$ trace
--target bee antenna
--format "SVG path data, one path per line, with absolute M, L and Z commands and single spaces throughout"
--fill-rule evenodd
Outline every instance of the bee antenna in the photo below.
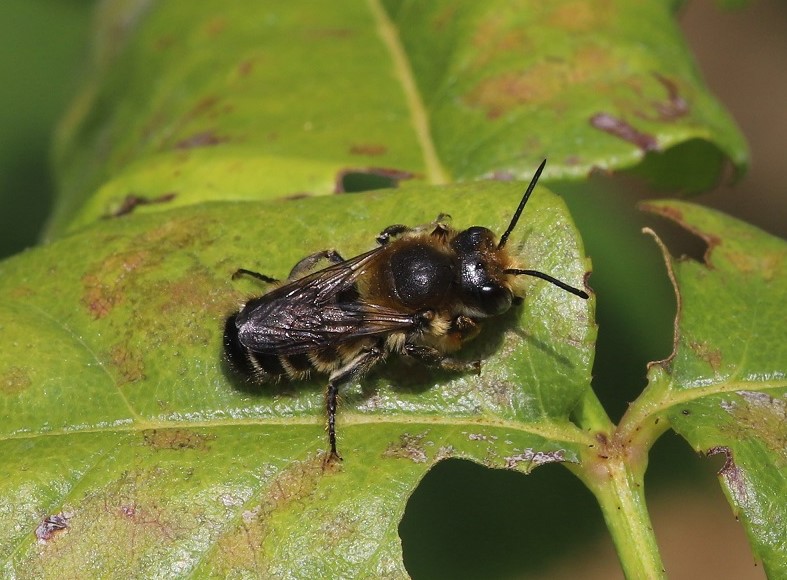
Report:
M 510 234 L 516 225 L 525 206 L 543 170 L 547 161 L 545 158 L 536 171 L 524 195 L 517 208 L 507 229 L 503 234 L 500 239 L 497 249 L 502 249 L 505 245 Z
M 588 299 L 589 295 L 584 291 L 571 286 L 549 275 L 539 271 L 533 270 L 511 269 L 506 269 L 503 273 L 515 275 L 526 275 L 536 277 L 547 281 L 564 290 L 584 299 Z

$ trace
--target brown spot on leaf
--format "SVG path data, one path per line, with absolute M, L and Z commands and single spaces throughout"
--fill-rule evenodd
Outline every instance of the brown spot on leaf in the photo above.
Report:
M 186 113 L 186 118 L 190 120 L 199 117 L 216 109 L 216 107 L 221 100 L 215 96 L 206 96 L 199 100 L 191 110 Z
M 349 151 L 351 155 L 379 156 L 385 154 L 387 151 L 387 147 L 381 144 L 368 143 L 364 144 L 356 144 L 351 146 Z
M 242 77 L 246 77 L 250 75 L 254 68 L 255 64 L 254 59 L 244 59 L 238 66 L 238 75 Z
M 532 51 L 533 45 L 527 30 L 520 26 L 512 26 L 509 20 L 495 15 L 480 21 L 474 32 L 472 39 L 473 49 L 471 65 L 473 70 L 484 71 L 495 61 L 506 55 L 518 53 L 525 54 Z
M 110 349 L 109 356 L 110 365 L 116 370 L 119 376 L 118 381 L 120 385 L 136 382 L 145 379 L 143 358 L 139 352 L 130 350 L 125 344 L 116 344 Z
M 755 254 L 733 251 L 728 251 L 725 256 L 733 266 L 742 274 L 749 274 L 756 273 L 765 281 L 770 281 L 779 273 L 783 271 L 786 253 L 782 252 L 776 253 L 762 252 Z
M 217 135 L 212 131 L 202 131 L 204 132 L 199 132 L 179 141 L 175 144 L 175 148 L 183 150 L 205 147 L 215 146 L 228 141 L 228 137 L 221 137 Z
M 723 401 L 721 407 L 732 416 L 733 421 L 722 428 L 737 440 L 747 440 L 751 438 L 757 438 L 775 454 L 780 456 L 787 462 L 787 433 L 784 428 L 787 423 L 787 396 L 773 397 L 770 393 L 755 391 L 737 391 L 738 398 Z
M 10 366 L 0 377 L 0 393 L 7 395 L 15 395 L 27 389 L 32 383 L 29 375 L 27 369 L 17 366 Z
M 157 450 L 172 450 L 191 449 L 205 451 L 209 449 L 208 442 L 216 439 L 215 435 L 207 435 L 184 429 L 154 429 L 143 432 L 144 443 L 149 446 Z
M 495 40 L 490 40 L 486 48 L 481 48 L 472 66 L 484 70 L 483 78 L 463 96 L 463 101 L 470 107 L 483 109 L 489 120 L 495 120 L 518 108 L 548 104 L 558 115 L 564 111 L 564 94 L 574 86 L 593 83 L 597 91 L 608 90 L 603 86 L 598 86 L 598 80 L 594 77 L 595 71 L 616 68 L 619 64 L 611 53 L 596 46 L 582 46 L 571 59 L 552 59 L 534 64 L 528 68 L 494 74 L 485 73 L 486 61 L 499 58 L 496 52 L 529 51 L 526 41 L 513 36 L 505 42 L 506 34 L 503 30 Z M 522 48 L 509 48 L 504 44 L 522 42 Z M 505 43 L 498 48 L 499 41 Z M 528 144 L 528 151 L 533 148 Z
M 60 512 L 61 513 L 48 516 L 44 518 L 35 531 L 36 538 L 43 543 L 53 538 L 56 534 L 67 531 L 69 527 L 69 521 L 73 514 Z
M 35 290 L 29 286 L 25 285 L 21 285 L 15 287 L 9 291 L 8 296 L 16 300 L 25 299 L 35 296 L 36 294 Z
M 654 136 L 639 131 L 624 120 L 604 112 L 593 115 L 589 120 L 591 125 L 595 128 L 633 144 L 643 151 L 648 152 L 658 150 L 658 142 Z
M 442 32 L 447 27 L 451 25 L 455 19 L 459 8 L 455 3 L 447 3 L 440 8 L 439 8 L 432 20 L 432 25 L 436 32 Z
M 271 531 L 271 520 L 276 512 L 288 508 L 291 504 L 308 498 L 313 495 L 325 471 L 323 454 L 317 454 L 305 460 L 293 462 L 275 476 L 265 488 L 258 504 L 241 512 L 241 520 L 236 528 L 222 535 L 217 542 L 217 555 L 215 565 L 219 571 L 234 572 L 241 570 L 253 570 L 258 577 L 272 577 L 266 573 L 268 565 L 262 547 L 266 538 Z
M 711 456 L 721 454 L 725 455 L 725 463 L 718 472 L 719 476 L 724 479 L 732 495 L 739 506 L 747 506 L 751 500 L 747 481 L 743 472 L 735 463 L 731 448 L 724 446 L 717 446 L 709 449 L 706 453 L 707 456 Z
M 164 51 L 171 47 L 174 44 L 175 40 L 172 35 L 163 35 L 155 39 L 153 46 L 155 51 Z
M 152 198 L 146 196 L 142 196 L 134 194 L 128 194 L 123 200 L 117 208 L 103 215 L 103 219 L 115 218 L 130 214 L 139 206 L 145 205 L 160 204 L 166 203 L 173 200 L 176 196 L 176 192 L 170 192 L 160 196 Z
M 84 289 L 83 294 L 82 301 L 92 315 L 94 319 L 100 319 L 108 315 L 111 311 L 122 299 L 122 295 L 115 292 L 102 282 L 98 276 L 90 274 L 85 274 L 82 279 Z
M 416 435 L 411 435 L 407 433 L 402 434 L 398 442 L 391 443 L 383 453 L 382 456 L 388 458 L 408 459 L 416 463 L 425 463 L 429 458 L 424 450 L 422 443 L 428 432 Z
M 227 22 L 224 18 L 220 17 L 215 17 L 207 22 L 204 29 L 207 36 L 214 38 L 220 35 L 224 32 L 227 27 Z
M 82 276 L 83 291 L 82 302 L 95 319 L 103 318 L 111 312 L 114 307 L 122 303 L 125 297 L 125 288 L 130 279 L 132 273 L 148 264 L 151 259 L 151 254 L 144 250 L 112 254 Z
M 533 104 L 543 102 L 549 99 L 555 92 L 554 88 L 545 76 L 541 70 L 531 70 L 510 72 L 487 78 L 482 81 L 471 91 L 466 95 L 465 100 L 469 106 L 482 108 L 486 113 L 486 117 L 491 120 L 497 119 L 517 107 L 527 104 Z
M 609 6 L 604 7 L 598 4 L 591 4 L 582 0 L 578 0 L 571 2 L 565 2 L 555 3 L 554 7 L 547 21 L 549 26 L 567 32 L 583 32 L 595 30 L 599 26 L 598 19 L 604 17 L 608 14 Z
M 655 101 L 652 104 L 656 111 L 659 119 L 663 121 L 674 121 L 688 114 L 690 109 L 688 103 L 680 96 L 676 82 L 658 73 L 654 73 L 655 78 L 662 84 L 667 92 L 668 97 L 666 101 Z
M 711 348 L 707 342 L 702 342 L 690 341 L 689 346 L 696 355 L 707 362 L 711 367 L 715 375 L 718 374 L 719 369 L 722 362 L 722 355 L 720 350 Z

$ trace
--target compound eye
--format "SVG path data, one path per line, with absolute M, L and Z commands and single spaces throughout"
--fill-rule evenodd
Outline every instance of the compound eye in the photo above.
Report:
M 488 284 L 481 287 L 481 298 L 479 302 L 479 306 L 487 315 L 492 316 L 498 315 L 508 310 L 511 306 L 513 298 L 512 292 L 503 286 L 495 284 Z
M 461 254 L 475 253 L 487 247 L 494 246 L 494 235 L 492 231 L 487 228 L 479 226 L 473 226 L 457 234 L 452 243 L 454 250 Z
M 495 281 L 489 274 L 483 261 L 475 256 L 469 256 L 461 263 L 461 287 L 464 299 L 467 304 L 487 316 L 493 316 L 505 312 L 511 305 L 513 295 L 510 290 Z

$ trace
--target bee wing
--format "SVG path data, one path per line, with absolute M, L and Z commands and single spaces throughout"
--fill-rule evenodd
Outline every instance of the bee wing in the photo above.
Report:
M 343 292 L 352 291 L 355 281 L 380 254 L 383 248 L 377 248 L 342 263 L 334 265 L 284 285 L 248 303 L 237 317 L 238 338 L 245 347 L 255 352 L 287 355 L 305 353 L 330 346 L 335 346 L 358 337 L 384 334 L 414 328 L 416 321 L 413 315 L 356 300 L 340 301 L 336 300 Z

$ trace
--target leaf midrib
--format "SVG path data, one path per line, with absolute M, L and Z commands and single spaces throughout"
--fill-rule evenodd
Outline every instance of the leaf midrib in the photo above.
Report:
M 411 425 L 435 425 L 448 427 L 467 426 L 509 429 L 555 441 L 584 445 L 593 443 L 593 438 L 569 422 L 562 423 L 545 421 L 532 423 L 524 423 L 485 416 L 481 418 L 467 417 L 439 417 L 424 415 L 389 417 L 369 414 L 351 413 L 342 413 L 337 416 L 343 427 L 362 425 L 404 424 Z M 311 416 L 278 418 L 274 417 L 220 421 L 215 420 L 182 422 L 141 420 L 112 427 L 108 426 L 75 430 L 53 430 L 42 433 L 18 433 L 0 437 L 0 441 L 33 439 L 52 436 L 57 437 L 95 433 L 143 432 L 149 430 L 214 428 L 259 426 L 320 425 L 324 422 L 323 416 Z
M 397 29 L 382 6 L 379 0 L 368 0 L 367 4 L 374 19 L 377 24 L 377 31 L 391 57 L 394 72 L 400 83 L 410 114 L 416 137 L 421 147 L 428 180 L 431 184 L 445 184 L 451 181 L 438 156 L 432 136 L 427 111 L 417 85 L 405 51 L 400 41 Z

